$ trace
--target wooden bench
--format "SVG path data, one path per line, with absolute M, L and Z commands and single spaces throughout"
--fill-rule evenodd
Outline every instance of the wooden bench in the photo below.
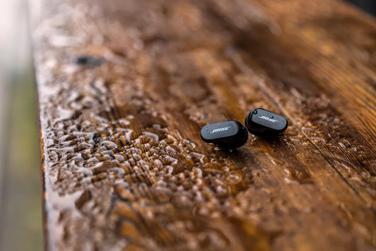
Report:
M 376 20 L 342 2 L 334 0 L 313 1 L 299 0 L 272 1 L 268 0 L 178 0 L 174 1 L 150 0 L 51 0 L 42 5 L 42 15 L 33 34 L 40 109 L 46 247 L 50 250 L 336 250 L 376 250 Z M 243 121 L 248 112 L 255 107 L 263 107 L 288 116 L 290 125 L 283 137 L 271 141 L 251 135 L 247 144 L 237 152 L 226 153 L 200 141 L 199 128 L 209 122 L 233 119 Z

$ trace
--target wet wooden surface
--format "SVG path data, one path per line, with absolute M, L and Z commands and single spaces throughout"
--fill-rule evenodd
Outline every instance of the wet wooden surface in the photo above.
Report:
M 34 33 L 36 65 L 40 106 L 42 162 L 47 247 L 51 250 L 361 250 L 376 250 L 376 21 L 342 2 L 331 0 L 316 1 L 294 0 L 277 1 L 263 0 L 181 0 L 177 1 L 117 0 L 45 1 L 41 20 Z M 251 108 L 262 107 L 287 115 L 290 126 L 283 137 L 271 141 L 251 136 L 247 144 L 234 154 L 225 153 L 199 139 L 199 128 L 207 123 L 227 119 L 243 120 Z

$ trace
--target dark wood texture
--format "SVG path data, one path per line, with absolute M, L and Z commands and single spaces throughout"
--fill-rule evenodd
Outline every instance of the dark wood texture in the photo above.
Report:
M 34 33 L 35 51 L 40 107 L 47 248 L 54 250 L 337 250 L 376 250 L 376 24 L 375 20 L 339 1 L 273 0 L 180 0 L 176 1 L 148 0 L 56 0 L 44 2 L 42 17 Z M 237 152 L 229 154 L 203 143 L 199 137 L 199 128 L 209 122 L 231 119 L 243 121 L 248 111 L 261 106 L 289 117 L 290 126 L 283 137 L 271 141 L 251 136 L 249 142 Z

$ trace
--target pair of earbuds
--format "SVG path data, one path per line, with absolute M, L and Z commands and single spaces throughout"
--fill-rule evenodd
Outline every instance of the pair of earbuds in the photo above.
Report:
M 283 116 L 261 108 L 257 108 L 249 113 L 245 120 L 245 127 L 238 121 L 232 120 L 204 125 L 201 130 L 201 136 L 202 140 L 208 143 L 212 143 L 223 149 L 229 150 L 233 150 L 240 147 L 246 143 L 248 139 L 248 131 L 256 135 L 267 137 L 277 136 L 283 133 L 286 129 L 288 125 L 287 119 Z

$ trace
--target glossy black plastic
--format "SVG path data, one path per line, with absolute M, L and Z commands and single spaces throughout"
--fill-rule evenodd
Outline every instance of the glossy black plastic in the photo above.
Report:
M 266 136 L 273 136 L 278 135 L 282 133 L 287 129 L 288 125 L 288 121 L 284 116 L 276 114 L 270 111 L 260 108 L 258 108 L 250 112 L 245 121 L 245 124 L 249 132 L 257 135 Z
M 240 122 L 236 121 L 226 121 L 205 125 L 201 130 L 201 136 L 202 140 L 208 143 L 212 143 L 224 149 L 229 149 L 229 150 L 238 148 L 245 144 L 248 138 L 248 131 Z

